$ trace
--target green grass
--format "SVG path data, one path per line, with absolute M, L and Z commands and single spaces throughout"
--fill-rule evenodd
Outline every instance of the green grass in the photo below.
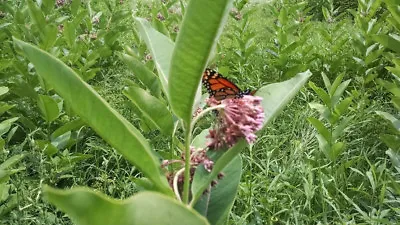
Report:
M 349 51 L 332 57 L 342 57 L 340 65 L 349 64 L 341 68 L 348 78 L 354 79 L 347 91 L 367 89 L 362 96 L 355 99 L 348 114 L 353 117 L 343 138 L 347 144 L 346 149 L 336 162 L 330 162 L 319 149 L 315 130 L 307 120 L 310 116 L 318 117 L 317 113 L 309 107 L 308 103 L 319 100 L 313 91 L 307 87 L 303 88 L 296 98 L 260 135 L 253 147 L 242 152 L 242 157 L 244 162 L 243 173 L 237 197 L 227 224 L 390 224 L 400 220 L 400 201 L 392 181 L 396 181 L 398 186 L 399 175 L 386 154 L 387 147 L 380 141 L 379 136 L 387 130 L 387 125 L 374 111 L 394 111 L 384 90 L 360 85 L 356 80 L 355 70 L 349 59 L 356 53 L 349 42 L 342 48 Z M 105 193 L 113 198 L 126 198 L 140 190 L 131 179 L 141 176 L 133 166 L 88 128 L 81 130 L 82 137 L 73 147 L 50 158 L 38 149 L 32 143 L 37 135 L 32 132 L 24 139 L 12 145 L 8 151 L 13 155 L 22 152 L 28 154 L 22 163 L 27 169 L 12 176 L 10 182 L 12 187 L 10 192 L 17 194 L 17 207 L 1 219 L 2 224 L 73 224 L 66 216 L 42 199 L 41 186 L 45 184 L 61 188 L 69 188 L 73 186 L 89 186 Z M 248 30 L 257 33 L 255 41 L 260 47 L 244 64 L 240 64 L 240 59 L 231 52 L 239 46 L 225 35 L 234 32 L 233 26 L 241 21 L 230 20 L 220 43 L 227 57 L 217 60 L 218 66 L 230 68 L 235 81 L 243 88 L 249 87 L 254 89 L 262 85 L 281 80 L 278 70 L 271 63 L 271 55 L 264 50 L 273 44 L 274 34 L 267 29 L 273 22 L 265 6 L 255 5 L 259 9 L 250 16 Z M 117 57 L 113 56 L 107 66 L 101 68 L 100 74 L 89 83 L 118 111 L 137 127 L 141 124 L 127 98 L 122 95 L 125 79 L 134 80 L 133 76 Z M 145 132 L 145 136 L 161 156 L 169 154 L 169 141 L 162 137 L 157 131 Z M 329 45 L 318 36 L 311 35 L 307 43 L 315 46 L 314 51 L 329 55 Z M 313 64 L 309 66 L 314 72 L 313 81 L 322 86 L 321 74 L 322 68 Z M 90 155 L 90 159 L 74 162 L 74 153 Z M 350 22 L 341 31 L 350 38 L 351 33 L 347 28 L 351 27 Z M 314 27 L 332 26 L 323 22 L 312 22 Z M 136 44 L 131 41 L 129 33 L 123 41 L 130 45 Z M 0 162 L 9 157 L 4 151 L 0 156 Z M 302 55 L 292 55 L 291 60 L 301 60 Z M 336 77 L 333 71 L 329 76 Z

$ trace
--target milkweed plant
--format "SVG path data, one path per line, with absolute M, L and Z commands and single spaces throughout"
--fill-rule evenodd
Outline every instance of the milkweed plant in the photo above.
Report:
M 157 74 L 146 70 L 135 58 L 128 54 L 121 55 L 122 60 L 131 67 L 138 79 L 146 88 L 131 84 L 126 87 L 123 93 L 137 108 L 138 116 L 150 124 L 171 140 L 171 158 L 160 159 L 139 130 L 117 112 L 89 85 L 72 69 L 55 57 L 35 46 L 14 38 L 14 42 L 19 53 L 24 55 L 34 66 L 38 75 L 42 77 L 86 123 L 91 128 L 141 172 L 142 177 L 134 182 L 143 189 L 131 197 L 123 200 L 112 199 L 103 194 L 89 188 L 77 187 L 67 190 L 56 189 L 48 186 L 43 187 L 44 198 L 69 216 L 76 225 L 135 224 L 182 224 L 187 225 L 224 224 L 233 204 L 240 180 L 242 165 L 239 153 L 250 143 L 254 143 L 258 134 L 283 108 L 298 92 L 312 74 L 308 71 L 303 72 L 284 82 L 271 84 L 258 88 L 254 95 L 246 95 L 241 98 L 216 101 L 212 96 L 205 101 L 200 88 L 202 75 L 232 6 L 232 0 L 191 0 L 184 10 L 185 14 L 175 42 L 152 27 L 147 20 L 134 17 L 137 31 L 154 60 Z M 198 122 L 207 115 L 214 121 L 210 128 L 199 132 L 194 132 Z M 208 12 L 205 18 L 204 11 Z

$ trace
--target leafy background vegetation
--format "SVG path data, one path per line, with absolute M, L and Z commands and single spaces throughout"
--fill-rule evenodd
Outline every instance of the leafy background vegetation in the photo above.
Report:
M 400 129 L 399 125 L 400 93 L 399 85 L 400 69 L 400 13 L 396 0 L 322 1 L 302 1 L 289 0 L 264 3 L 236 1 L 210 64 L 243 88 L 255 89 L 269 83 L 286 80 L 309 68 L 314 74 L 310 82 L 281 114 L 259 136 L 258 141 L 243 153 L 244 167 L 238 194 L 227 224 L 356 224 L 392 224 L 399 220 L 400 194 Z M 187 1 L 55 1 L 9 1 L 1 0 L 0 5 L 0 75 L 1 81 L 0 96 L 1 130 L 0 177 L 0 216 L 3 224 L 71 224 L 70 219 L 50 205 L 41 196 L 41 187 L 45 184 L 64 189 L 79 185 L 92 187 L 114 198 L 127 198 L 141 189 L 133 182 L 142 175 L 79 119 L 45 81 L 38 76 L 30 63 L 19 54 L 12 41 L 12 36 L 36 45 L 60 59 L 72 68 L 120 113 L 142 131 L 161 158 L 170 154 L 166 149 L 170 142 L 146 121 L 137 116 L 139 111 L 122 93 L 126 85 L 143 82 L 139 74 L 132 73 L 132 65 L 143 63 L 145 72 L 152 74 L 156 68 L 151 55 L 139 35 L 131 14 L 147 19 L 158 31 L 175 40 Z

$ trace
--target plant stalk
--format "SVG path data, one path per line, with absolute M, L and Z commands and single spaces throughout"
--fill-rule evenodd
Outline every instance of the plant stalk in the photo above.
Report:
M 189 197 L 190 177 L 190 151 L 191 131 L 191 126 L 189 123 L 187 127 L 186 125 L 185 134 L 185 150 L 184 148 L 185 154 L 185 162 L 184 181 L 183 200 L 184 205 L 189 203 Z

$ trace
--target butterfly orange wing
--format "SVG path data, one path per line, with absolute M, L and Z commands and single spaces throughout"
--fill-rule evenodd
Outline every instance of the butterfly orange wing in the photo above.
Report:
M 215 71 L 207 68 L 203 74 L 203 84 L 206 88 L 209 94 L 219 101 L 224 99 L 235 98 L 240 98 L 243 96 L 243 92 L 232 82 Z

